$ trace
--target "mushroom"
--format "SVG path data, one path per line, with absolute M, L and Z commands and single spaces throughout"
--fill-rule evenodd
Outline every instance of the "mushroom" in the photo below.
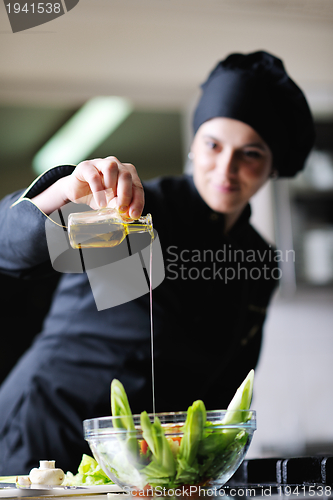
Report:
M 29 477 L 30 476 L 17 476 L 16 479 L 16 486 L 19 487 L 28 487 L 31 485 L 31 481 Z
M 65 479 L 65 475 L 62 469 L 55 468 L 55 461 L 41 460 L 39 468 L 33 468 L 30 472 L 29 477 L 32 484 L 57 485 L 61 485 Z

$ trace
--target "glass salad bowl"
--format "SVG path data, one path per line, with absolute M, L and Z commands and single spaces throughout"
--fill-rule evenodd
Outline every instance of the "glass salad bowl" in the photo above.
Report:
M 95 458 L 104 471 L 112 480 L 126 491 L 147 490 L 163 493 L 172 489 L 181 493 L 183 488 L 194 487 L 189 491 L 194 491 L 196 487 L 207 489 L 222 487 L 231 477 L 243 461 L 252 439 L 256 426 L 256 415 L 254 410 L 222 410 L 206 411 L 199 401 L 197 406 L 183 412 L 147 414 L 96 418 L 84 421 L 84 434 Z M 132 426 L 127 425 L 126 418 L 131 419 Z

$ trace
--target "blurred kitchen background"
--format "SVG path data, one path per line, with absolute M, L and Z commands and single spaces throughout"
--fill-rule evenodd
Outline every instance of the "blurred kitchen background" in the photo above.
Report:
M 289 73 L 306 93 L 316 121 L 317 135 L 316 146 L 303 173 L 293 180 L 275 180 L 257 194 L 253 202 L 253 223 L 269 241 L 285 252 L 292 249 L 288 261 L 280 262 L 283 278 L 269 310 L 261 359 L 256 374 L 253 407 L 258 413 L 258 428 L 248 457 L 302 455 L 312 453 L 333 453 L 333 387 L 333 46 L 333 1 L 327 0 L 80 0 L 79 4 L 65 15 L 47 24 L 12 35 L 3 3 L 0 4 L 0 197 L 28 186 L 40 171 L 52 166 L 36 155 L 94 97 L 118 96 L 126 99 L 126 112 L 116 125 L 109 124 L 108 135 L 87 144 L 88 150 L 81 159 L 115 155 L 122 161 L 134 163 L 143 179 L 166 174 L 179 174 L 188 167 L 187 158 L 191 137 L 190 115 L 198 96 L 198 87 L 213 66 L 230 52 L 247 52 L 264 49 L 282 58 Z M 2 330 L 3 341 L 0 355 L 0 382 L 40 329 L 58 279 L 57 275 L 53 278 L 30 283 L 0 275 Z

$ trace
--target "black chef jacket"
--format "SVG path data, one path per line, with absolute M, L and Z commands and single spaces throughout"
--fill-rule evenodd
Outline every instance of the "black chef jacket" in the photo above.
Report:
M 154 352 L 156 411 L 183 411 L 197 399 L 202 399 L 208 410 L 226 408 L 235 391 L 250 370 L 256 366 L 260 350 L 266 309 L 278 278 L 274 249 L 264 241 L 249 223 L 250 207 L 246 208 L 232 229 L 225 236 L 223 215 L 212 211 L 199 195 L 190 176 L 158 178 L 145 183 L 145 213 L 150 212 L 162 246 L 166 278 L 153 292 Z M 152 410 L 149 294 L 112 308 L 98 312 L 86 273 L 63 275 L 55 292 L 52 305 L 40 334 L 2 385 L 0 391 L 0 475 L 28 473 L 42 459 L 54 459 L 60 468 L 75 472 L 83 453 L 92 454 L 83 438 L 82 420 L 110 414 L 110 382 L 117 377 L 125 386 L 133 413 Z M 45 233 L 45 215 L 29 200 L 58 179 L 71 173 L 75 166 L 65 165 L 51 169 L 41 176 L 24 192 L 18 192 L 5 198 L 0 205 L 0 272 L 27 279 L 52 273 Z

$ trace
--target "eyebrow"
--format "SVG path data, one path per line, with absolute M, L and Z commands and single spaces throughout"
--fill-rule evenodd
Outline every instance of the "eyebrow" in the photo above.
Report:
M 259 142 L 252 142 L 254 143 L 250 143 L 242 145 L 242 147 L 255 147 L 261 149 L 262 151 L 266 151 L 266 147 L 261 143 Z M 220 143 L 221 141 L 213 136 L 212 136 L 208 134 L 203 136 L 204 138 L 208 138 L 211 139 L 216 142 Z
M 252 143 L 246 144 L 242 147 L 256 147 L 264 151 L 266 151 L 266 149 L 264 145 L 262 143 L 258 142 L 256 142 Z

